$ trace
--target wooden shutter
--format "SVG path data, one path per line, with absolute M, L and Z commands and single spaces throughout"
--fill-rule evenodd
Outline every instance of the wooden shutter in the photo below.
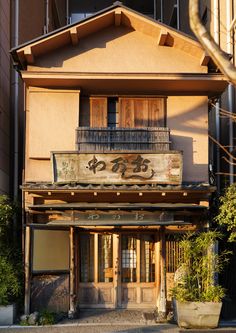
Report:
M 143 127 L 148 127 L 148 119 L 149 115 L 148 110 L 148 100 L 145 98 L 135 98 L 134 101 L 134 127 L 138 128 Z
M 91 97 L 90 100 L 90 127 L 107 127 L 107 98 L 105 97 Z
M 123 97 L 119 99 L 119 120 L 120 118 L 119 125 L 121 127 L 137 128 L 152 127 L 161 127 L 165 126 L 165 98 L 123 98 Z
M 151 127 L 164 127 L 165 125 L 165 99 L 163 98 L 149 98 L 148 101 L 148 126 Z
M 134 100 L 130 98 L 120 98 L 119 101 L 119 127 L 128 127 L 133 128 L 134 126 Z

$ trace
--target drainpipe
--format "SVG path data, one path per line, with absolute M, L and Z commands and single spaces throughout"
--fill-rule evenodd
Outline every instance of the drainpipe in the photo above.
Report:
M 19 143 L 18 139 L 19 133 L 19 127 L 18 129 L 19 123 L 18 105 L 19 99 L 19 76 L 17 71 L 15 69 L 14 74 L 14 80 L 13 84 L 14 88 L 14 106 L 13 110 L 14 116 L 14 157 L 14 164 L 13 169 L 14 167 L 13 176 L 14 174 L 13 185 L 13 197 L 15 202 L 19 201 L 18 200 L 18 185 L 19 181 L 18 176 L 18 169 L 19 163 L 18 165 L 19 152 L 18 147 Z M 15 5 L 14 9 L 15 13 L 14 32 L 14 36 L 13 43 L 14 47 L 18 46 L 19 42 L 19 0 L 15 0 Z M 16 229 L 16 225 L 15 226 L 14 230 Z
M 47 34 L 49 31 L 49 0 L 45 0 L 45 23 L 44 30 L 44 34 Z
M 214 37 L 215 42 L 219 45 L 220 45 L 219 23 L 219 0 L 214 0 L 213 5 L 213 13 L 214 13 L 213 17 Z M 220 104 L 218 99 L 215 105 L 215 122 L 216 130 L 215 128 L 216 133 L 215 134 L 217 142 L 220 142 Z M 220 174 L 219 176 L 220 168 L 220 153 L 219 148 L 220 147 L 216 146 L 216 170 L 217 178 L 216 176 L 217 182 L 217 188 L 219 193 L 220 191 L 220 186 L 221 188 L 220 179 Z
M 231 29 L 232 13 L 232 0 L 226 0 L 226 27 L 227 31 L 226 42 L 226 50 L 228 54 L 232 54 L 233 52 L 231 34 L 230 27 Z M 233 116 L 234 89 L 232 84 L 229 84 L 227 93 L 228 95 L 228 110 Z M 231 118 L 229 118 L 229 150 L 232 154 L 233 148 L 233 143 L 234 145 L 233 138 L 233 122 Z M 233 177 L 234 171 L 233 161 L 231 157 L 230 159 L 229 170 L 229 181 L 231 185 L 234 181 L 234 175 Z
M 164 7 L 163 0 L 161 0 L 160 3 L 160 13 L 161 17 L 160 15 L 160 20 L 163 24 L 164 20 Z
M 177 30 L 180 30 L 180 1 L 178 0 L 176 0 L 177 15 Z
M 66 0 L 66 17 L 67 25 L 70 24 L 69 9 L 69 0 Z
M 154 12 L 153 15 L 154 13 L 153 17 L 156 21 L 157 17 L 157 7 L 156 0 L 154 0 L 153 7 L 154 5 Z

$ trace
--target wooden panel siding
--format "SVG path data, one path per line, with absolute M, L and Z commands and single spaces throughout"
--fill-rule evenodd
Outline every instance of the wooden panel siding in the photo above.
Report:
M 98 127 L 94 128 L 84 127 L 80 127 L 76 129 L 76 135 L 77 151 L 82 152 L 96 151 L 97 152 L 112 151 L 147 150 L 155 152 L 159 150 L 164 151 L 170 150 L 170 133 L 169 129 L 165 127 L 139 128 L 104 128 Z
M 122 127 L 140 128 L 145 127 L 156 127 L 165 126 L 165 114 L 166 102 L 165 104 L 166 98 L 142 98 L 120 97 L 119 100 L 119 111 L 120 121 L 119 126 Z
M 57 312 L 68 312 L 69 308 L 69 274 L 63 274 L 61 275 L 41 275 L 32 277 L 31 292 L 31 307 L 30 311 L 41 311 L 46 309 L 50 311 Z
M 90 100 L 90 127 L 107 127 L 107 98 L 105 97 L 91 97 Z

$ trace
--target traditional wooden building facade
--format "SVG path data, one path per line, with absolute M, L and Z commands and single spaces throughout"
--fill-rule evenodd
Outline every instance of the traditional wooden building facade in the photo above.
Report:
M 166 312 L 169 289 L 172 283 L 179 252 L 175 235 L 190 230 L 207 228 L 209 200 L 214 189 L 209 183 L 208 174 L 208 99 L 223 92 L 227 84 L 222 74 L 209 74 L 207 65 L 210 60 L 198 43 L 186 35 L 135 12 L 119 3 L 115 4 L 86 19 L 20 46 L 11 52 L 25 83 L 25 161 L 22 186 L 23 196 L 25 255 L 25 313 L 45 307 L 58 311 L 67 311 L 72 315 L 79 308 L 138 308 L 157 307 L 159 312 Z

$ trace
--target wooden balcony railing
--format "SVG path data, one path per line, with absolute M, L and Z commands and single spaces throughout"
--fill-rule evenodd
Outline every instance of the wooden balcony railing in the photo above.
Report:
M 165 151 L 170 150 L 170 130 L 165 127 L 134 128 L 99 128 L 81 127 L 76 128 L 76 140 L 77 148 L 79 152 L 88 152 L 94 151 L 98 152 L 111 151 Z

